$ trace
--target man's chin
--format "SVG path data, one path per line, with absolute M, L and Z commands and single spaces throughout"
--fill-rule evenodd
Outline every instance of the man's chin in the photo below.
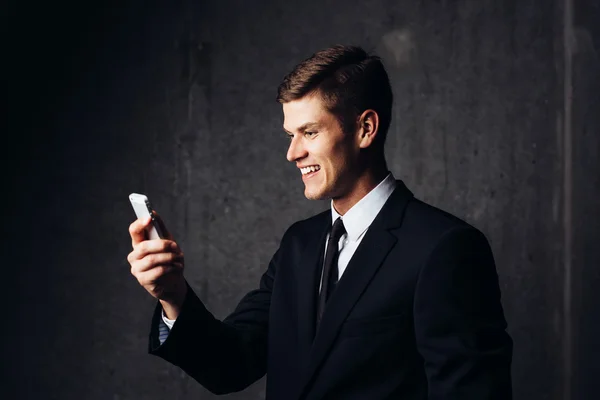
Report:
M 310 190 L 310 188 L 306 187 L 304 193 L 305 197 L 309 200 L 326 200 L 328 197 L 324 191 L 320 190 Z

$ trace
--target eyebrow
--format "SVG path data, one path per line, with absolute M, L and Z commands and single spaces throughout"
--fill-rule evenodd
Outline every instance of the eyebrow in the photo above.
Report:
M 312 128 L 317 128 L 319 127 L 319 123 L 315 122 L 307 122 L 299 127 L 298 130 L 300 132 L 306 131 L 307 129 Z M 288 133 L 293 133 L 289 131 L 284 128 L 284 131 Z

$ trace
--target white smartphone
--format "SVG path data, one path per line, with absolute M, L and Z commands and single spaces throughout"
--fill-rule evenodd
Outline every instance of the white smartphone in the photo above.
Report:
M 158 223 L 155 219 L 152 213 L 153 209 L 146 195 L 136 193 L 132 193 L 129 195 L 129 199 L 136 215 L 139 218 L 145 218 L 150 217 L 152 218 L 152 222 L 148 229 L 148 239 L 161 239 L 165 237 Z

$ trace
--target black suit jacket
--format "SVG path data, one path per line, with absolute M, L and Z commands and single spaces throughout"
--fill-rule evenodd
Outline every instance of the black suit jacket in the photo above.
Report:
M 157 330 L 161 309 L 155 309 L 150 338 L 150 352 L 178 366 L 213 393 L 225 393 L 242 390 L 267 373 L 267 399 L 303 400 L 332 399 L 338 400 L 419 399 L 510 399 L 512 342 L 505 330 L 506 324 L 501 304 L 497 275 L 491 250 L 483 234 L 460 219 L 415 199 L 402 182 L 398 185 L 366 233 L 331 296 L 317 332 L 315 326 L 318 285 L 326 235 L 331 225 L 330 210 L 296 223 L 287 230 L 257 289 L 247 294 L 233 313 L 222 322 L 214 318 L 190 289 L 178 318 L 165 343 L 159 345 Z

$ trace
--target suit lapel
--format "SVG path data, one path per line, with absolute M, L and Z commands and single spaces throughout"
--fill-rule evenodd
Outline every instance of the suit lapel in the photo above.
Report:
M 309 385 L 332 345 L 344 321 L 374 276 L 397 241 L 397 237 L 388 231 L 391 229 L 400 226 L 407 203 L 413 195 L 400 180 L 398 185 L 384 206 L 371 225 L 350 261 L 329 300 L 309 354 L 308 365 L 304 379 L 301 383 L 302 390 L 300 396 L 311 386 Z M 313 298 L 311 318 L 312 333 L 314 331 L 314 301 L 317 293 L 313 290 Z M 302 324 L 309 321 L 299 321 L 299 328 L 303 331 L 307 328 Z M 321 240 L 325 242 L 325 234 Z M 308 364 L 302 364 L 303 368 Z
M 297 308 L 298 323 L 299 357 L 301 370 L 306 370 L 308 363 L 310 350 L 312 346 L 315 334 L 316 305 L 318 282 L 322 266 L 323 254 L 325 246 L 325 239 L 331 225 L 331 214 L 329 211 L 324 217 L 318 220 L 315 225 L 314 233 L 310 234 L 306 245 L 301 254 L 299 266 L 297 273 L 297 291 L 298 295 Z

